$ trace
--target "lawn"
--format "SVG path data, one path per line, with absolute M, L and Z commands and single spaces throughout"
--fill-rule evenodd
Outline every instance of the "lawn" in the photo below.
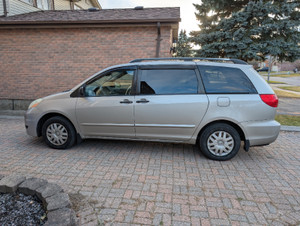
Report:
M 300 92 L 300 86 L 284 86 L 282 87 L 278 87 L 278 88 L 292 91 L 296 92 Z
M 295 93 L 292 93 L 287 91 L 276 89 L 274 89 L 274 91 L 278 97 L 294 98 L 300 98 L 300 92 L 299 94 Z
M 300 116 L 288 115 L 276 115 L 275 120 L 279 122 L 281 125 L 296 126 L 300 126 Z
M 287 83 L 276 81 L 266 81 L 270 84 L 285 84 Z
M 300 76 L 300 73 L 293 73 L 293 72 L 289 74 L 287 73 L 281 73 L 280 71 L 280 74 L 274 73 L 275 72 L 271 73 L 270 72 L 270 77 L 296 77 Z M 264 76 L 268 76 L 268 73 L 259 73 Z

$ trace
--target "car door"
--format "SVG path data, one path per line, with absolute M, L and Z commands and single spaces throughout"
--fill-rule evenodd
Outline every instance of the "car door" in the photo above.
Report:
M 118 137 L 131 138 L 135 137 L 133 110 L 134 96 L 132 95 L 133 91 L 133 84 L 135 73 L 135 68 L 118 68 L 101 74 L 101 75 L 91 80 L 84 85 L 84 97 L 78 98 L 76 105 L 76 117 L 81 130 L 81 132 L 84 137 Z
M 199 74 L 193 65 L 189 65 L 182 68 L 166 66 L 161 66 L 161 68 L 142 67 L 139 69 L 138 92 L 135 103 L 135 119 L 136 137 L 143 139 L 165 140 L 182 141 L 191 139 L 192 135 L 204 116 L 208 106 L 208 100 L 199 81 Z

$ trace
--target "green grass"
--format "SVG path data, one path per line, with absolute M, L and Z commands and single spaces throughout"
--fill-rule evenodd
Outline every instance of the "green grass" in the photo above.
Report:
M 293 73 L 289 74 L 282 74 L 270 75 L 273 77 L 296 77 L 300 76 L 300 74 L 298 73 Z
M 273 72 L 274 73 L 270 73 L 270 77 L 296 77 L 300 76 L 300 73 L 295 73 L 291 72 L 290 74 L 284 73 L 276 74 Z M 264 73 L 266 72 L 262 73 L 259 73 L 264 76 L 268 76 L 268 73 Z
M 297 92 L 300 92 L 300 86 L 285 86 L 283 87 L 277 87 L 281 89 Z
M 288 115 L 276 115 L 275 120 L 279 122 L 281 125 L 294 126 L 300 126 L 300 116 Z
M 274 89 L 274 91 L 278 97 L 294 98 L 300 98 L 300 92 L 299 94 L 295 93 L 292 93 L 287 91 L 276 89 Z
M 266 81 L 270 84 L 285 84 L 287 83 L 276 81 Z

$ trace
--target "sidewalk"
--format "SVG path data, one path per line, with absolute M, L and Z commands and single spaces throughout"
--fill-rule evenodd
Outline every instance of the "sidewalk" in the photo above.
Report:
M 282 85 L 287 85 L 300 86 L 300 78 L 299 76 L 295 77 L 274 77 L 270 76 L 270 80 L 272 81 L 283 82 L 287 84 L 279 84 Z M 268 76 L 267 77 L 267 75 L 262 75 L 262 76 L 266 81 Z
M 277 114 L 284 114 L 300 116 L 300 98 L 286 98 L 280 97 L 279 100 L 279 105 L 277 109 Z M 274 89 L 283 90 L 277 87 L 284 86 L 300 86 L 300 77 L 274 77 L 270 76 L 270 81 L 274 81 L 286 83 L 284 84 L 270 84 L 270 86 Z M 299 95 L 299 92 L 292 91 L 286 90 L 282 91 L 286 92 Z M 266 80 L 267 80 L 267 76 L 263 75 L 262 77 Z
M 300 99 L 292 98 L 286 98 L 280 97 L 279 100 L 279 105 L 277 109 L 277 114 L 286 114 L 291 115 L 300 116 Z

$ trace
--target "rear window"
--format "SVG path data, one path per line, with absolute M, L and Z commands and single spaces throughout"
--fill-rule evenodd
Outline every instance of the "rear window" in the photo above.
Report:
M 204 85 L 207 94 L 252 94 L 257 92 L 253 85 L 249 79 L 241 69 L 235 68 L 226 67 L 206 66 L 199 66 L 199 68 Z
M 140 94 L 151 95 L 157 94 L 155 95 L 179 94 L 197 94 L 198 90 L 198 81 L 194 70 L 189 70 L 181 69 L 183 70 L 173 69 L 164 69 L 160 70 L 142 70 L 142 75 L 140 81 Z

